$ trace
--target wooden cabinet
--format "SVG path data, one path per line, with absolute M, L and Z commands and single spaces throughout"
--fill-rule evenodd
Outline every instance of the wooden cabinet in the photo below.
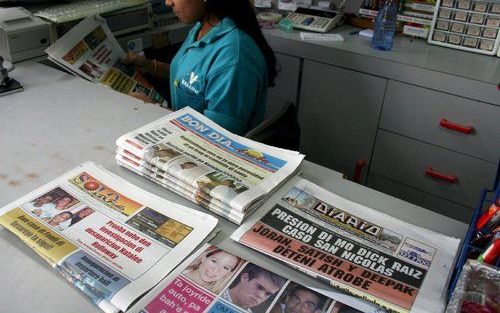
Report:
M 385 79 L 311 61 L 305 60 L 303 66 L 301 93 L 299 105 L 299 121 L 302 129 L 301 142 L 301 152 L 305 154 L 308 160 L 344 173 L 352 180 L 357 161 L 363 161 L 365 165 L 361 177 L 361 183 L 366 180 L 366 169 L 369 165 L 377 128 L 386 83 Z

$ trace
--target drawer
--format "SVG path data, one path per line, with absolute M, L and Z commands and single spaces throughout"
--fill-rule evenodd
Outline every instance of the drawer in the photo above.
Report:
M 380 128 L 462 153 L 495 163 L 500 159 L 500 107 L 447 94 L 427 89 L 393 81 L 389 81 L 381 115 Z M 452 123 L 472 127 L 471 133 L 467 134 L 445 127 L 453 127 Z M 443 120 L 443 127 L 439 124 L 444 118 L 448 123 Z
M 379 130 L 375 146 L 370 172 L 452 201 L 470 207 L 474 207 L 479 196 L 481 188 L 493 186 L 497 165 L 452 151 L 399 135 Z M 433 177 L 440 174 L 457 177 L 454 183 Z M 426 172 L 432 167 L 433 173 Z
M 374 174 L 370 174 L 367 181 L 367 185 L 371 188 L 393 196 L 435 212 L 459 221 L 469 224 L 473 213 L 473 209 L 423 191 L 418 190 L 409 186 L 400 183 Z

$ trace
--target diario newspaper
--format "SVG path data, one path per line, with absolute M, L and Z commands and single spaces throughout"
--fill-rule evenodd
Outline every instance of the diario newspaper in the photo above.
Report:
M 109 87 L 117 91 L 137 98 L 144 101 L 166 106 L 166 102 L 141 73 L 137 71 L 131 66 L 123 64 L 121 60 L 125 55 L 125 53 L 109 29 L 104 19 L 98 16 L 93 16 L 85 19 L 60 38 L 52 45 L 46 49 L 49 59 L 76 75 L 84 78 L 92 82 Z
M 91 162 L 86 162 L 49 183 L 0 209 L 0 225 L 12 232 L 37 253 L 94 303 L 106 312 L 125 311 L 136 299 L 154 286 L 212 234 L 218 220 L 209 215 L 201 213 L 157 197 L 125 181 Z
M 315 289 L 304 286 L 277 274 L 264 267 L 247 261 L 229 250 L 206 244 L 182 264 L 139 302 L 131 308 L 130 313 L 147 313 L 176 312 L 187 313 L 218 312 L 241 313 L 245 312 L 262 313 L 302 312 L 319 313 L 362 313 L 381 313 L 386 311 L 361 299 L 340 292 L 332 288 L 322 289 Z
M 120 137 L 117 141 L 116 159 L 119 164 L 154 181 L 159 184 L 221 215 L 238 224 L 254 209 L 258 206 L 267 195 L 282 184 L 300 169 L 304 156 L 297 152 L 264 145 L 233 134 L 225 130 L 191 108 L 186 107 Z
M 394 312 L 442 312 L 445 307 L 447 286 L 453 267 L 460 240 L 415 226 L 341 197 L 303 179 L 297 178 L 290 182 L 280 193 L 275 195 L 265 204 L 261 214 L 254 215 L 239 228 L 232 236 L 234 240 L 282 261 L 319 279 Z

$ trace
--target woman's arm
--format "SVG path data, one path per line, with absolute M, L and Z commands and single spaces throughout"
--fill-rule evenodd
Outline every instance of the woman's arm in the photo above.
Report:
M 122 59 L 122 63 L 131 65 L 135 67 L 139 71 L 150 75 L 157 78 L 162 78 L 167 79 L 169 78 L 170 64 L 161 62 L 154 60 L 150 60 L 140 55 L 134 53 L 128 52 L 126 56 Z

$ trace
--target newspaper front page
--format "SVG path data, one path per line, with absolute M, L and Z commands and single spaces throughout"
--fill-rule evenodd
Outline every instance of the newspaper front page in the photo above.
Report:
M 154 286 L 212 234 L 217 224 L 217 219 L 211 216 L 168 201 L 148 193 L 90 162 L 86 162 L 42 187 L 0 209 L 0 225 L 12 232 L 37 253 L 94 303 L 106 312 L 124 311 L 140 296 Z
M 232 236 L 234 240 L 284 262 L 289 265 L 364 299 L 371 301 L 393 312 L 442 312 L 446 303 L 447 284 L 450 278 L 460 241 L 456 239 L 407 223 L 336 195 L 304 179 L 296 178 L 284 187 L 282 192 L 274 195 L 264 206 L 258 215 L 254 215 L 239 228 Z
M 166 106 L 166 102 L 162 97 L 145 78 L 141 73 L 137 71 L 131 66 L 123 64 L 121 60 L 125 55 L 125 53 L 109 29 L 104 19 L 98 16 L 93 16 L 85 19 L 73 28 L 49 47 L 45 50 L 50 59 L 76 75 L 84 78 L 95 83 L 109 87 L 117 91 L 137 98 L 145 101 Z
M 304 156 L 296 152 L 264 145 L 230 133 L 191 108 L 187 107 L 122 136 L 117 141 L 117 163 L 150 178 L 156 182 L 183 195 L 189 199 L 206 207 L 240 225 L 244 217 L 261 203 L 262 199 L 283 183 L 300 169 Z
M 221 312 L 238 313 L 248 312 L 259 313 L 305 312 L 314 313 L 381 313 L 386 311 L 361 299 L 346 294 L 332 288 L 322 289 L 315 289 L 307 287 L 292 281 L 256 264 L 247 261 L 231 251 L 206 244 L 181 265 L 135 305 L 131 308 L 130 313 L 156 313 L 165 312 L 199 313 L 206 312 L 217 313 Z

